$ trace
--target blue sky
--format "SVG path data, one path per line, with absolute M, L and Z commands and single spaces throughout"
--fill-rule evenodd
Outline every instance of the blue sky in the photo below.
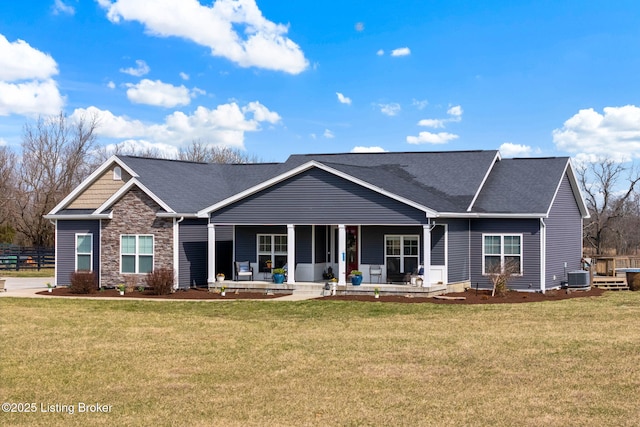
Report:
M 265 161 L 283 161 L 292 153 L 368 151 L 422 151 L 500 149 L 504 156 L 571 156 L 580 160 L 602 155 L 625 159 L 640 157 L 640 2 L 634 1 L 346 1 L 220 0 L 216 1 L 172 0 L 134 0 L 32 0 L 27 2 L 9 1 L 0 3 L 0 145 L 18 147 L 25 122 L 62 111 L 72 119 L 93 113 L 100 119 L 99 142 L 105 146 L 125 142 L 170 153 L 195 141 L 238 148 Z

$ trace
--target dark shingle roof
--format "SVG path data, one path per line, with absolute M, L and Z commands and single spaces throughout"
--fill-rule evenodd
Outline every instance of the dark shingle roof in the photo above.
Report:
M 212 164 L 122 156 L 119 158 L 138 174 L 140 182 L 178 213 L 194 213 L 216 203 L 311 161 L 315 161 L 372 185 L 439 212 L 465 213 L 489 171 L 491 172 L 474 205 L 472 212 L 511 213 L 542 213 L 547 211 L 567 162 L 567 158 L 527 159 L 507 159 L 496 162 L 497 150 L 482 151 L 373 153 L 355 153 L 292 155 L 283 163 L 235 164 Z
M 565 157 L 552 158 L 504 159 L 496 163 L 476 201 L 473 206 L 473 212 L 509 213 L 538 213 L 543 214 L 547 212 L 550 206 L 558 185 L 565 171 L 569 159 Z

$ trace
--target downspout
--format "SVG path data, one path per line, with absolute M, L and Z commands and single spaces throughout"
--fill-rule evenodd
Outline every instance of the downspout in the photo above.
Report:
M 58 260 L 57 253 L 58 235 L 57 220 L 51 220 L 50 218 L 49 222 L 53 225 L 54 225 L 54 258 L 54 287 L 57 287 L 57 278 Z
M 540 218 L 541 229 L 540 246 L 540 272 L 541 276 L 540 285 L 540 289 L 543 294 L 546 293 L 546 225 L 543 218 Z
M 179 223 L 184 220 L 184 215 L 178 219 L 174 218 L 173 237 L 173 259 L 174 281 L 174 289 L 178 289 L 179 285 L 179 241 L 178 243 L 179 237 Z

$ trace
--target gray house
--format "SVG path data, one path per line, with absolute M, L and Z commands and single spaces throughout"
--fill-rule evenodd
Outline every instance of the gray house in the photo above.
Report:
M 559 287 L 569 271 L 579 269 L 582 252 L 582 222 L 588 215 L 569 158 L 502 159 L 498 151 L 463 151 L 449 152 L 354 153 L 293 155 L 283 163 L 241 164 L 210 164 L 120 156 L 111 157 L 46 216 L 56 222 L 56 284 L 68 285 L 70 274 L 78 269 L 96 271 L 102 286 L 112 286 L 128 278 L 140 278 L 155 267 L 172 266 L 176 272 L 177 287 L 204 286 L 222 271 L 228 279 L 234 276 L 234 261 L 248 261 L 253 268 L 253 282 L 269 280 L 268 260 L 276 267 L 288 266 L 287 284 L 321 281 L 330 268 L 343 285 L 351 270 L 362 270 L 365 282 L 405 281 L 408 273 L 422 273 L 422 286 L 429 287 L 459 283 L 490 288 L 490 271 L 508 262 L 518 267 L 509 287 L 516 290 L 541 291 Z M 380 266 L 381 276 L 369 275 Z

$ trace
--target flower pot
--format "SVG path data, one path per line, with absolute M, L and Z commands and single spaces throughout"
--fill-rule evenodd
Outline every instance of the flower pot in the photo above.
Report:
M 379 294 L 375 294 L 374 297 L 374 298 L 378 299 L 379 298 Z
M 266 267 L 267 269 L 271 269 L 272 268 L 272 264 L 273 263 L 270 262 L 266 263 Z
M 363 279 L 361 275 L 352 275 L 351 278 L 351 282 L 353 286 L 357 286 L 361 285 Z
M 274 275 L 273 273 L 273 282 L 277 284 L 281 284 L 284 283 L 284 278 L 285 278 L 284 274 L 279 273 L 275 273 Z
M 218 282 L 223 282 L 225 278 L 225 276 L 218 276 L 216 277 L 217 281 Z
M 119 293 L 122 297 L 123 295 L 124 297 L 125 291 L 119 291 Z
M 48 292 L 51 293 L 52 292 L 52 288 L 48 288 Z
M 222 295 L 223 297 L 226 295 L 226 291 L 222 291 L 221 293 L 221 297 Z

